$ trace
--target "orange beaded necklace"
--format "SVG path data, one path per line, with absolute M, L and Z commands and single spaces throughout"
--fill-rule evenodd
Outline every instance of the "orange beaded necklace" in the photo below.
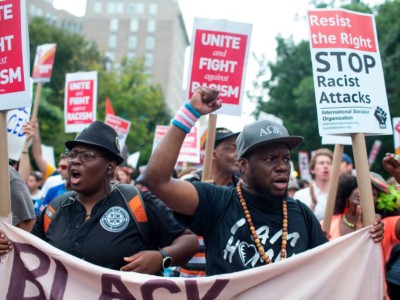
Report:
M 262 245 L 255 228 L 254 224 L 252 220 L 251 215 L 242 192 L 242 180 L 240 179 L 236 187 L 240 202 L 244 212 L 246 220 L 248 224 L 251 234 L 259 253 L 261 257 L 265 262 L 267 264 L 271 263 L 269 256 L 265 253 L 263 245 Z M 282 240 L 281 249 L 280 260 L 284 260 L 286 257 L 287 234 L 288 232 L 288 221 L 287 204 L 286 199 L 282 199 L 282 212 L 283 216 L 282 233 Z

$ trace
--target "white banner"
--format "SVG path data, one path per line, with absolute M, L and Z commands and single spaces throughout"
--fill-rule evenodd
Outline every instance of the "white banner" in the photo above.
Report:
M 0 299 L 26 299 L 30 297 L 37 299 L 215 299 L 279 299 L 283 300 L 302 299 L 383 299 L 383 272 L 380 245 L 371 241 L 368 227 L 347 235 L 321 246 L 278 263 L 239 272 L 202 278 L 182 278 L 160 277 L 129 272 L 116 271 L 96 266 L 58 250 L 28 233 L 6 223 L 4 217 L 0 222 L 0 227 L 14 243 L 14 250 L 8 254 L 1 256 L 0 273 Z

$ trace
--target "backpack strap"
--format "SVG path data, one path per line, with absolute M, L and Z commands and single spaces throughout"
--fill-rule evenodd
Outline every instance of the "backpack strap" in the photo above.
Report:
M 150 238 L 150 232 L 149 228 L 148 219 L 145 208 L 141 193 L 136 187 L 130 184 L 115 184 L 114 187 L 125 201 L 125 203 L 129 209 L 130 214 L 136 224 L 139 231 L 145 244 L 148 249 L 152 249 L 152 244 Z
M 46 208 L 45 210 L 44 217 L 43 221 L 44 221 L 44 232 L 45 234 L 48 230 L 51 222 L 55 217 L 60 208 L 63 207 L 73 204 L 75 201 L 75 192 L 70 191 L 59 196 L 52 200 Z

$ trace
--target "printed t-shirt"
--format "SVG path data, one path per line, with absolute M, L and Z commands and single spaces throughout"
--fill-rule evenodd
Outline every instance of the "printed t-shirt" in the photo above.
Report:
M 224 274 L 243 270 L 265 265 L 252 239 L 248 224 L 245 219 L 243 210 L 239 201 L 235 187 L 222 187 L 200 182 L 193 182 L 199 197 L 199 205 L 193 217 L 176 214 L 177 220 L 199 235 L 203 236 L 206 248 L 206 270 L 208 275 Z M 266 199 L 252 195 L 243 189 L 244 195 L 260 240 L 272 262 L 280 261 L 282 227 L 282 203 L 281 198 L 273 199 Z M 318 221 L 308 207 L 298 201 L 287 198 L 288 216 L 287 258 L 327 242 Z

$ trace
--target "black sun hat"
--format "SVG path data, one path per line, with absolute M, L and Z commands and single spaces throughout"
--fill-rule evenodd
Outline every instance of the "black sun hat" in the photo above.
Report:
M 106 124 L 99 121 L 95 121 L 86 128 L 72 141 L 68 141 L 64 144 L 69 151 L 76 145 L 81 144 L 93 145 L 100 148 L 108 153 L 116 160 L 118 165 L 125 161 L 121 154 L 119 143 L 116 131 L 113 128 Z
M 296 147 L 299 143 L 303 141 L 303 137 L 299 136 L 290 136 L 286 128 L 280 124 L 267 120 L 260 120 L 253 123 L 249 124 L 244 127 L 242 131 L 239 135 L 236 141 L 237 151 L 237 157 L 239 158 L 243 156 L 250 151 L 254 149 L 267 144 L 278 143 L 282 143 L 287 144 L 290 149 Z
M 214 147 L 215 149 L 220 143 L 229 138 L 234 137 L 239 135 L 239 131 L 235 133 L 228 129 L 223 127 L 218 127 L 220 128 L 216 128 L 216 133 Z

